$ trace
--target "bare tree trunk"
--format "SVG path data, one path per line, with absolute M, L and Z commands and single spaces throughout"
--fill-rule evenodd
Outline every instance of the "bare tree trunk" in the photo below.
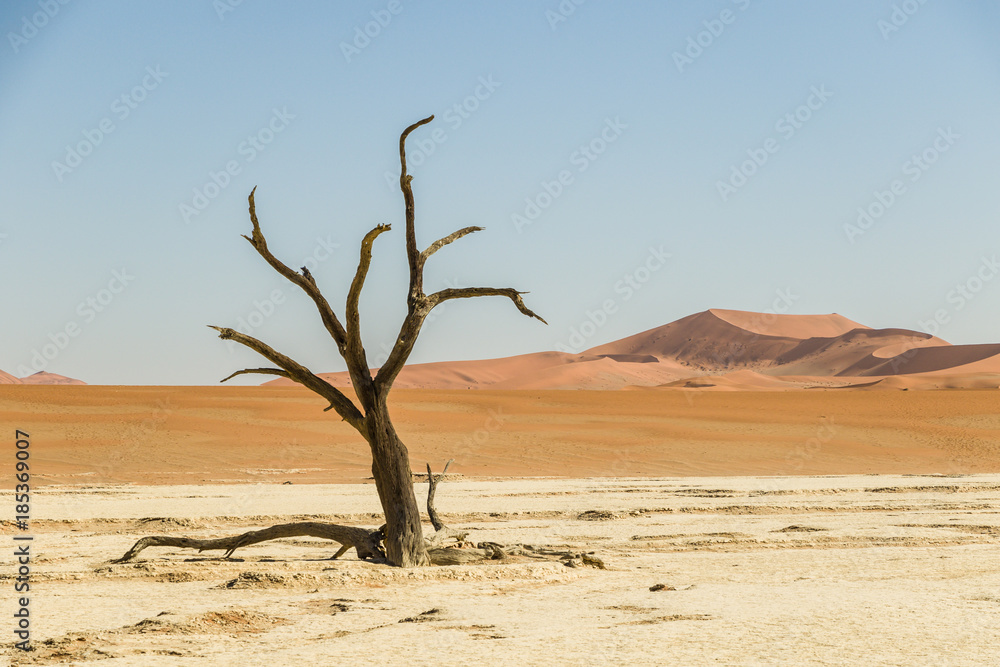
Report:
M 405 141 L 410 133 L 433 120 L 431 116 L 406 127 L 399 139 L 400 187 L 404 198 L 409 286 L 406 315 L 391 351 L 373 379 L 361 337 L 359 300 L 371 264 L 373 244 L 378 237 L 391 229 L 390 225 L 380 224 L 366 234 L 362 240 L 358 265 L 347 296 L 344 323 L 337 315 L 306 266 L 297 272 L 271 253 L 257 217 L 253 188 L 248 199 L 252 233 L 243 236 L 275 271 L 300 288 L 314 302 L 322 322 L 349 370 L 357 403 L 308 368 L 255 337 L 230 328 L 212 326 L 222 339 L 235 341 L 268 359 L 274 367 L 241 369 L 223 380 L 246 374 L 274 375 L 291 379 L 323 397 L 330 404 L 325 410 L 332 410 L 355 429 L 369 443 L 373 457 L 372 470 L 386 521 L 384 540 L 387 561 L 394 565 L 408 567 L 430 564 L 420 522 L 420 514 L 414 493 L 408 452 L 393 428 L 386 401 L 393 382 L 409 357 L 425 319 L 434 307 L 449 300 L 499 295 L 510 299 L 522 314 L 546 322 L 524 304 L 521 291 L 510 288 L 472 287 L 444 289 L 428 295 L 423 292 L 423 271 L 428 258 L 456 240 L 483 229 L 475 226 L 466 227 L 439 239 L 422 251 L 417 246 L 412 178 L 407 172 Z M 209 541 L 214 546 L 204 546 L 206 541 L 183 538 L 183 545 L 174 538 L 155 536 L 144 542 L 140 541 L 131 555 L 148 546 L 180 546 L 205 549 L 228 548 L 229 541 Z M 226 539 L 239 547 L 242 539 L 271 539 L 266 530 L 253 537 L 241 536 Z M 285 526 L 281 530 L 314 529 Z M 359 554 L 371 547 L 359 544 Z M 438 543 L 446 533 L 439 531 Z
M 419 508 L 415 497 L 408 451 L 393 428 L 385 401 L 381 400 L 367 416 L 373 460 L 372 471 L 386 521 L 384 544 L 387 560 L 392 564 L 405 567 L 428 565 L 429 561 L 423 536 Z

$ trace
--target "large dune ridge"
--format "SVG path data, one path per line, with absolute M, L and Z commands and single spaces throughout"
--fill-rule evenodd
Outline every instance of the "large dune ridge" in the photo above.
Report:
M 405 367 L 395 382 L 398 388 L 535 390 L 556 389 L 609 390 L 640 387 L 719 391 L 785 391 L 830 387 L 870 389 L 1000 388 L 1000 344 L 956 345 L 926 333 L 900 328 L 873 329 L 838 314 L 798 315 L 710 309 L 643 332 L 579 352 L 542 352 L 495 359 L 414 364 Z M 347 372 L 321 375 L 335 386 L 351 386 Z M 294 382 L 283 378 L 264 383 L 270 386 L 289 386 Z M 903 377 L 889 383 L 881 380 Z

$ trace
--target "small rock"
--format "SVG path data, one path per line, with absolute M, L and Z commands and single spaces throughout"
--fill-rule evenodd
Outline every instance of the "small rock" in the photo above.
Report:
M 655 584 L 648 589 L 652 592 L 656 592 L 664 590 L 669 591 L 673 591 L 677 590 L 675 587 L 660 583 L 661 584 Z

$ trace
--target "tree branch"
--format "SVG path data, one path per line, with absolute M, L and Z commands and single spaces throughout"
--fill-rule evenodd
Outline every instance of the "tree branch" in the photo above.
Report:
M 242 235 L 268 263 L 274 269 L 288 280 L 301 288 L 315 303 L 325 327 L 337 345 L 341 355 L 345 356 L 346 352 L 347 336 L 344 328 L 316 284 L 315 280 L 307 269 L 303 268 L 301 273 L 294 271 L 275 257 L 268 249 L 266 240 L 262 232 L 256 215 L 254 198 L 256 187 L 254 187 L 249 196 L 249 211 L 253 229 L 252 236 Z
M 408 127 L 401 135 L 399 145 L 401 165 L 400 184 L 406 207 L 406 245 L 410 271 L 410 290 L 407 302 L 407 314 L 401 326 L 394 345 L 385 362 L 376 375 L 374 387 L 376 393 L 383 399 L 411 353 L 426 317 L 435 306 L 446 300 L 479 296 L 505 296 L 511 299 L 520 312 L 548 324 L 545 320 L 526 307 L 521 298 L 522 293 L 510 288 L 464 288 L 443 290 L 429 296 L 424 294 L 422 285 L 424 264 L 431 255 L 441 248 L 464 236 L 483 229 L 475 226 L 461 229 L 433 243 L 421 253 L 417 252 L 414 222 L 414 203 L 411 185 L 412 178 L 406 172 L 405 141 L 408 135 L 417 128 L 433 120 L 433 115 Z
M 426 297 L 430 310 L 443 302 L 451 299 L 470 298 L 484 296 L 504 296 L 510 298 L 521 313 L 527 316 L 537 319 L 547 325 L 545 320 L 527 307 L 520 296 L 528 292 L 520 292 L 511 288 L 471 287 L 466 288 L 451 288 L 442 290 Z
M 254 369 L 246 369 L 234 372 L 219 382 L 223 383 L 233 378 L 245 374 L 255 374 L 276 375 L 292 379 L 291 375 L 288 372 L 281 369 L 263 368 L 258 368 Z
M 347 548 L 356 547 L 359 559 L 371 558 L 383 555 L 379 542 L 382 538 L 381 533 L 358 527 L 316 522 L 302 522 L 300 523 L 282 524 L 225 538 L 206 539 L 166 536 L 149 536 L 139 539 L 133 547 L 112 563 L 123 563 L 131 561 L 142 551 L 149 547 L 172 547 L 196 549 L 200 552 L 214 550 L 225 550 L 224 558 L 229 558 L 233 553 L 238 548 L 274 539 L 302 536 L 316 537 L 333 540 L 343 545 L 335 557 L 343 554 Z
M 422 273 L 424 265 L 429 257 L 443 247 L 467 235 L 478 231 L 482 231 L 484 228 L 476 226 L 471 226 L 459 230 L 445 237 L 438 240 L 432 244 L 419 255 L 418 267 Z
M 391 229 L 391 225 L 380 224 L 366 234 L 361 243 L 359 264 L 348 294 L 346 306 L 347 340 L 347 352 L 350 358 L 349 368 L 356 392 L 370 393 L 372 381 L 360 331 L 359 300 L 371 261 L 373 243 L 378 236 Z M 360 399 L 363 394 L 358 393 Z
M 327 399 L 339 415 L 356 429 L 368 440 L 369 438 L 363 415 L 349 398 L 340 391 L 299 363 L 275 350 L 258 339 L 229 328 L 210 326 L 210 328 L 217 330 L 221 339 L 235 341 L 255 351 L 280 367 L 289 378 Z M 251 369 L 252 372 L 262 369 Z
M 448 468 L 455 459 L 449 459 L 440 475 L 433 474 L 429 463 L 426 463 L 428 480 L 427 512 L 435 531 L 440 531 L 446 526 L 440 519 L 434 506 L 434 498 L 437 485 L 445 475 Z
M 399 149 L 401 167 L 400 186 L 404 197 L 406 224 L 406 247 L 410 273 L 410 300 L 422 295 L 422 273 L 419 266 L 419 254 L 417 247 L 415 232 L 415 225 L 414 198 L 411 185 L 412 177 L 407 174 L 407 169 L 405 151 L 405 141 L 409 134 L 419 127 L 432 121 L 435 117 L 432 115 L 407 127 L 400 136 Z

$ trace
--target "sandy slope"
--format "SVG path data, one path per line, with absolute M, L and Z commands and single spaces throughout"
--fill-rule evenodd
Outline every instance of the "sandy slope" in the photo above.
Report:
M 981 388 L 984 374 L 995 374 L 1000 385 L 1000 344 L 954 345 L 925 333 L 898 328 L 872 329 L 839 315 L 791 315 L 712 309 L 577 354 L 546 352 L 496 359 L 409 365 L 400 373 L 397 386 L 405 388 L 469 389 L 618 389 L 629 386 L 716 386 L 729 390 L 800 389 L 816 386 L 851 386 L 854 381 L 800 383 L 762 380 L 760 376 L 805 376 L 819 378 L 873 378 L 860 383 L 868 389 L 900 388 L 893 383 L 879 384 L 879 378 L 902 375 L 913 376 L 929 373 L 948 373 L 950 387 Z M 347 373 L 329 373 L 322 376 L 336 386 L 350 386 Z M 919 378 L 904 384 L 909 389 L 932 388 L 936 383 Z M 267 386 L 291 386 L 292 380 L 276 379 Z
M 27 384 L 50 385 L 85 385 L 83 381 L 44 371 L 41 371 L 20 379 L 20 383 Z
M 41 371 L 24 378 L 18 378 L 10 374 L 0 370 L 0 384 L 24 384 L 47 385 L 82 385 L 87 384 L 82 381 L 57 374 Z
M 519 559 L 475 565 L 401 570 L 355 560 L 353 551 L 337 562 L 327 560 L 335 547 L 313 539 L 284 540 L 243 548 L 231 560 L 175 549 L 146 550 L 135 563 L 111 565 L 141 534 L 219 536 L 303 518 L 375 526 L 377 502 L 371 485 L 98 486 L 49 488 L 37 495 L 31 601 L 34 654 L 17 654 L 6 637 L 0 652 L 15 664 L 91 664 L 118 666 L 351 664 L 372 658 L 384 665 L 995 665 L 1000 636 L 1000 475 L 965 477 L 887 476 L 770 478 L 697 478 L 504 481 L 448 480 L 439 488 L 437 505 L 450 525 L 471 531 L 471 540 L 594 551 L 610 569 L 568 568 L 556 562 Z M 6 549 L 0 555 L 0 572 L 12 571 L 13 555 Z M 0 602 L 0 618 L 12 618 L 12 595 Z
M 1000 472 L 1000 425 L 996 391 L 880 392 L 817 389 L 789 392 L 716 392 L 710 389 L 650 389 L 611 392 L 395 390 L 389 399 L 396 426 L 410 450 L 415 468 L 456 458 L 455 472 L 477 475 L 527 476 L 795 474 Z M 6 385 L 0 388 L 0 411 L 9 425 L 32 433 L 32 459 L 37 482 L 123 481 L 162 484 L 248 481 L 356 482 L 370 476 L 370 455 L 364 442 L 351 428 L 323 410 L 324 401 L 297 387 L 83 387 Z M 13 478 L 4 476 L 0 483 L 8 489 Z

